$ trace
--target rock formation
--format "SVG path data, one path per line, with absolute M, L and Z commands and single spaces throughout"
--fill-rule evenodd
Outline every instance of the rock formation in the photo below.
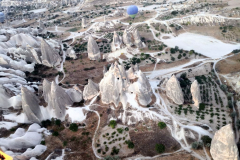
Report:
M 47 66 L 50 67 L 56 66 L 60 64 L 61 58 L 58 53 L 54 51 L 48 43 L 43 39 L 42 38 L 41 45 L 42 60 L 42 64 Z
M 91 60 L 100 60 L 101 58 L 101 56 L 99 48 L 96 42 L 91 35 L 90 37 L 89 35 L 88 46 L 88 58 Z
M 73 102 L 78 102 L 82 101 L 83 97 L 82 91 L 75 85 L 74 87 L 67 90 L 66 92 L 70 97 Z
M 126 28 L 123 34 L 123 43 L 129 47 L 131 47 L 133 45 L 132 40 L 131 34 L 127 32 Z
M 216 132 L 212 140 L 211 145 L 210 152 L 214 160 L 238 160 L 239 158 L 239 154 L 237 146 L 235 142 L 234 133 L 230 123 L 217 131 Z
M 95 83 L 90 79 L 88 79 L 88 84 L 84 86 L 83 96 L 84 100 L 88 100 L 91 99 L 97 95 L 99 90 L 99 85 Z
M 197 108 L 201 102 L 201 97 L 199 85 L 196 79 L 191 85 L 191 90 L 192 98 L 195 104 L 194 104 Z
M 54 80 L 52 83 L 50 83 L 44 79 L 43 84 L 43 95 L 45 100 L 48 104 L 48 108 L 49 107 L 54 110 L 53 111 L 56 117 L 60 119 L 64 117 L 65 116 L 66 106 L 72 105 L 73 102 L 70 97 L 65 91 L 64 89 L 56 84 Z
M 75 59 L 77 58 L 77 56 L 75 52 L 72 48 L 68 48 L 66 52 L 68 57 Z
M 22 96 L 22 107 L 23 111 L 26 115 L 26 117 L 27 117 L 29 121 L 36 123 L 41 123 L 42 119 L 42 115 L 41 111 L 39 107 L 39 100 L 35 95 L 35 94 L 30 91 L 26 88 L 22 86 L 21 90 Z
M 111 44 L 111 47 L 112 51 L 115 51 L 121 48 L 122 46 L 122 40 L 121 36 L 118 35 L 116 31 L 114 31 L 113 40 Z
M 38 64 L 42 64 L 40 55 L 38 54 L 34 48 L 28 45 L 27 46 L 27 47 L 31 52 L 35 60 Z
M 184 99 L 182 90 L 180 85 L 179 82 L 175 76 L 174 74 L 168 81 L 166 84 L 166 92 L 167 96 L 175 102 L 175 103 L 180 105 L 184 103 Z
M 82 28 L 86 28 L 87 26 L 86 19 L 84 18 L 82 18 Z
M 116 107 L 117 107 L 120 101 L 120 99 L 123 93 L 126 89 L 128 84 L 128 80 L 126 72 L 123 66 L 118 65 L 118 64 L 116 61 L 115 64 L 110 67 L 108 72 L 105 73 L 104 76 L 99 85 L 101 96 L 102 101 L 105 105 L 106 104 L 114 103 Z
M 145 48 L 146 47 L 145 43 L 141 41 L 141 38 L 137 29 L 135 30 L 134 30 L 133 34 L 134 40 L 134 44 L 139 48 Z
M 104 104 L 108 104 L 112 103 L 117 107 L 119 103 L 120 102 L 124 101 L 127 92 L 133 93 L 137 95 L 137 98 L 140 104 L 145 106 L 149 104 L 151 101 L 152 92 L 151 87 L 148 80 L 144 74 L 140 71 L 136 71 L 135 73 L 132 67 L 126 72 L 124 66 L 122 65 L 119 65 L 116 61 L 114 65 L 112 64 L 108 71 L 104 74 L 104 77 L 99 84 L 101 96 L 101 99 Z M 136 82 L 133 81 L 135 80 Z

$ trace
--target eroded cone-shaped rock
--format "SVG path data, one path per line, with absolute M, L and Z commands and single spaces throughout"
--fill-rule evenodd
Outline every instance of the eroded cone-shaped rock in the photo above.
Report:
M 72 48 L 68 48 L 66 52 L 68 57 L 75 59 L 77 58 L 77 56 L 75 52 Z
M 99 86 L 96 82 L 95 84 L 91 79 L 88 79 L 88 84 L 84 86 L 83 96 L 84 100 L 88 100 L 91 99 L 97 95 L 99 90 Z
M 132 80 L 130 79 L 135 79 L 136 78 L 133 68 L 134 67 L 130 67 L 127 72 L 128 78 L 128 79 Z
M 39 54 L 38 54 L 34 48 L 28 45 L 27 46 L 27 47 L 31 52 L 35 60 L 38 64 L 42 64 L 41 58 Z
M 101 59 L 100 51 L 98 46 L 96 42 L 91 35 L 90 37 L 89 35 L 88 46 L 88 58 L 91 60 L 97 60 Z
M 82 18 L 82 28 L 86 28 L 87 26 L 86 19 L 84 18 Z
M 211 145 L 210 152 L 214 160 L 238 160 L 239 158 L 238 154 L 239 155 L 237 146 L 235 142 L 233 128 L 232 130 L 231 124 L 229 124 L 216 131 L 216 132 L 212 140 Z
M 50 95 L 51 99 L 48 99 L 48 102 L 50 106 L 54 109 L 54 114 L 55 112 L 56 117 L 60 119 L 65 116 L 66 106 L 72 105 L 73 103 L 73 102 L 69 96 L 63 89 L 63 88 L 59 86 L 53 81 L 51 84 L 51 90 Z
M 151 86 L 146 76 L 140 71 L 138 73 L 139 80 L 138 78 L 139 86 L 139 93 L 137 93 L 138 95 L 138 99 L 140 104 L 145 106 L 149 104 L 152 100 L 151 98 L 152 94 L 152 91 Z
M 39 21 L 39 28 L 42 30 L 46 29 L 45 28 L 45 27 L 44 23 L 40 20 Z
M 82 91 L 78 88 L 80 87 L 75 86 L 74 87 L 67 90 L 66 92 L 70 97 L 73 102 L 78 102 L 82 101 L 83 96 L 82 93 Z
M 104 104 L 108 104 L 113 103 L 117 107 L 120 101 L 121 97 L 124 93 L 122 92 L 126 91 L 126 90 L 128 86 L 128 78 L 125 70 L 124 67 L 115 62 L 115 64 L 111 66 L 108 72 L 104 74 L 104 78 L 101 81 L 99 85 L 100 87 L 101 99 Z
M 47 66 L 50 67 L 56 66 L 60 64 L 61 58 L 57 52 L 53 50 L 49 44 L 43 39 L 42 38 L 41 45 L 42 60 L 42 64 Z
M 51 89 L 51 83 L 46 79 L 44 79 L 43 82 L 43 96 L 45 101 L 48 102 L 51 98 L 51 93 L 50 95 Z
M 122 40 L 121 36 L 118 35 L 116 31 L 114 31 L 113 40 L 113 41 L 111 45 L 112 52 L 113 51 L 115 51 L 121 48 L 122 46 Z
M 28 88 L 23 87 L 21 88 L 22 98 L 22 107 L 23 111 L 26 115 L 26 117 L 27 117 L 29 121 L 36 123 L 40 123 L 42 120 L 42 115 L 41 111 L 39 107 L 39 99 L 35 96 L 36 95 L 27 89 Z
M 195 104 L 194 104 L 197 108 L 201 102 L 201 97 L 199 85 L 196 79 L 191 85 L 191 90 L 192 98 Z
M 126 29 L 125 30 L 123 34 L 123 41 L 125 45 L 129 46 L 129 47 L 133 45 L 132 40 L 131 34 L 128 33 Z
M 166 85 L 166 93 L 169 98 L 172 99 L 175 103 L 180 105 L 184 103 L 183 93 L 180 85 L 179 82 L 175 76 L 174 74 L 168 81 Z
M 139 48 L 145 48 L 146 46 L 141 40 L 141 38 L 137 29 L 135 30 L 134 30 L 133 34 L 134 40 L 134 44 Z

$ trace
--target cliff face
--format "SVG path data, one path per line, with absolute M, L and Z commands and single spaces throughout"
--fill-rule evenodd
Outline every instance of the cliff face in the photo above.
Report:
M 216 132 L 212 140 L 211 145 L 210 152 L 214 160 L 237 160 L 239 159 L 239 155 L 237 146 L 235 142 L 233 128 L 232 130 L 231 124 L 228 124 Z
M 101 59 L 101 56 L 99 48 L 96 42 L 91 35 L 90 37 L 89 35 L 88 45 L 88 49 L 87 47 L 88 51 L 88 58 L 91 60 L 97 60 Z
M 184 103 L 183 93 L 180 85 L 179 82 L 175 76 L 174 74 L 168 81 L 166 84 L 166 93 L 169 98 L 172 99 L 175 103 L 180 105 Z
M 61 58 L 57 52 L 53 50 L 49 44 L 43 39 L 42 38 L 41 45 L 42 60 L 42 64 L 47 66 L 50 67 L 56 66 L 60 64 Z
M 24 87 L 21 88 L 22 98 L 22 107 L 23 111 L 26 115 L 29 121 L 36 123 L 41 123 L 42 119 L 42 115 L 41 111 L 39 107 L 39 99 L 33 94 L 35 93 L 33 93 L 26 88 Z
M 191 90 L 192 98 L 195 104 L 194 104 L 197 108 L 201 102 L 201 97 L 199 85 L 196 79 L 192 84 L 191 86 Z
M 88 79 L 88 84 L 85 86 L 84 87 L 83 96 L 84 100 L 89 100 L 96 96 L 98 93 L 99 89 L 99 85 L 95 83 L 90 79 Z

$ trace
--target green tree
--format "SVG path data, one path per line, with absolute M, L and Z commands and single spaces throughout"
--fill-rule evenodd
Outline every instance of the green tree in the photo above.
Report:
M 71 123 L 69 129 L 75 132 L 78 131 L 78 125 L 76 123 L 72 123 L 72 125 Z
M 156 144 L 155 146 L 155 150 L 159 153 L 163 153 L 165 150 L 165 146 L 162 144 Z
M 110 127 L 114 129 L 117 124 L 118 123 L 114 120 L 111 120 L 109 124 Z
M 159 122 L 158 125 L 160 129 L 164 129 L 166 126 L 167 125 L 163 122 Z

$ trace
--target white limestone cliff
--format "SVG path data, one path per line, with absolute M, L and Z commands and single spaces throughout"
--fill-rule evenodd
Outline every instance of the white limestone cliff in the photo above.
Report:
M 229 124 L 216 131 L 216 132 L 212 140 L 211 145 L 210 152 L 214 160 L 238 160 L 239 158 L 239 154 L 237 146 L 235 141 L 233 129 L 232 130 L 231 124 Z
M 201 99 L 200 88 L 198 83 L 196 79 L 191 85 L 191 89 L 192 99 L 194 101 L 194 105 L 197 107 L 199 107 L 200 102 L 201 104 Z
M 175 76 L 174 74 L 168 81 L 166 84 L 166 93 L 169 98 L 173 100 L 174 103 L 175 101 L 175 103 L 180 105 L 184 103 L 184 99 L 182 89 L 179 83 L 179 82 Z
M 88 49 L 87 47 L 88 53 L 88 58 L 91 60 L 100 60 L 101 58 L 101 56 L 99 48 L 96 42 L 91 35 L 90 37 L 89 35 L 88 45 Z

